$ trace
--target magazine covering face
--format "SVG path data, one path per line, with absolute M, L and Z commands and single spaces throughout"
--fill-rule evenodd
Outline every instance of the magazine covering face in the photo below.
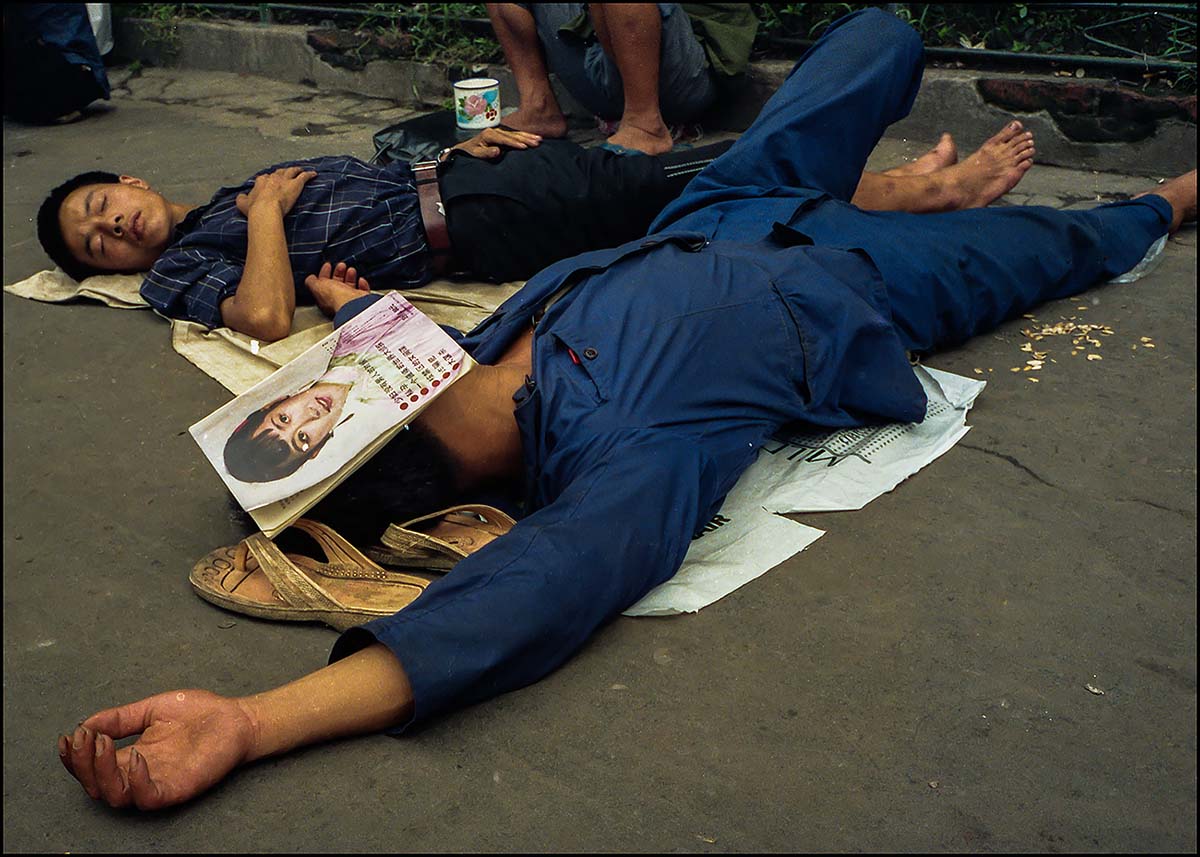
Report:
M 447 333 L 398 294 L 389 294 L 291 362 L 191 427 L 191 434 L 241 506 L 263 525 L 257 512 L 279 503 L 292 521 L 350 473 L 476 363 Z M 305 501 L 298 511 L 293 501 Z

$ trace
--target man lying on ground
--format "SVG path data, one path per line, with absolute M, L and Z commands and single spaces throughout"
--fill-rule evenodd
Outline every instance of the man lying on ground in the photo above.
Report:
M 267 342 L 290 334 L 296 302 L 311 302 L 309 278 L 318 276 L 323 263 L 343 263 L 379 289 L 418 288 L 436 276 L 457 272 L 496 282 L 524 280 L 551 263 L 586 251 L 615 246 L 644 235 L 649 224 L 704 166 L 729 148 L 730 142 L 659 156 L 623 156 L 522 132 L 490 129 L 442 154 L 443 164 L 373 166 L 351 157 L 326 157 L 271 167 L 239 186 L 221 188 L 206 206 L 192 207 L 166 199 L 140 178 L 95 172 L 79 175 L 52 191 L 38 212 L 38 235 L 48 255 L 74 279 L 105 272 L 147 272 L 140 295 L 160 313 L 214 327 L 225 326 Z M 920 160 L 885 174 L 865 174 L 855 202 L 863 207 L 892 210 L 937 211 L 985 205 L 1011 189 L 1033 162 L 1033 138 L 1017 124 L 1007 127 L 960 164 L 949 135 Z
M 400 731 L 448 711 L 533 683 L 567 661 L 600 627 L 678 570 L 694 533 L 707 522 L 773 431 L 793 420 L 832 428 L 923 419 L 928 404 L 906 354 L 955 345 L 1045 301 L 1077 294 L 1135 266 L 1155 240 L 1196 215 L 1196 171 L 1136 198 L 1083 211 L 1008 206 L 928 215 L 864 211 L 850 204 L 864 163 L 886 127 L 908 113 L 921 79 L 923 47 L 913 29 L 875 8 L 835 22 L 801 60 L 751 128 L 658 217 L 648 238 L 560 262 L 545 270 L 461 341 L 480 364 L 315 509 L 313 519 L 370 533 L 498 483 L 525 496 L 525 515 L 507 532 L 467 557 L 399 612 L 344 631 L 328 666 L 283 687 L 240 699 L 187 689 L 95 713 L 57 744 L 62 761 L 91 797 L 115 806 L 162 807 L 195 798 L 241 764 L 313 743 L 374 730 Z M 342 323 L 377 299 L 331 277 L 320 284 Z M 271 586 L 247 565 L 243 588 L 271 606 Z M 137 743 L 117 750 L 113 740 L 137 735 Z M 376 592 L 386 581 L 357 581 Z M 353 577 L 341 562 L 337 579 Z

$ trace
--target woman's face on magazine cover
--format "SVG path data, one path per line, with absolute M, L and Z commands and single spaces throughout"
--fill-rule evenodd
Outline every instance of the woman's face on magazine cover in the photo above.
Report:
M 341 385 L 327 384 L 317 384 L 307 390 L 285 399 L 269 411 L 264 417 L 261 430 L 255 436 L 265 431 L 284 441 L 293 451 L 295 455 L 307 458 L 332 432 L 340 417 L 349 388 Z

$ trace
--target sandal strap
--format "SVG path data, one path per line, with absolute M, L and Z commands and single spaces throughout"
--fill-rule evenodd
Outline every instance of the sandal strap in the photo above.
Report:
M 427 578 L 374 566 L 367 568 L 345 564 L 321 563 L 311 558 L 298 555 L 287 555 L 300 570 L 307 575 L 315 575 L 346 580 L 362 580 L 388 584 L 418 586 L 423 589 L 431 582 Z
M 423 588 L 430 582 L 423 578 L 387 569 L 378 564 L 330 527 L 313 520 L 301 518 L 294 523 L 296 527 L 314 538 L 325 553 L 328 561 L 322 562 L 309 557 L 293 556 L 293 562 L 303 572 L 309 572 L 331 578 L 362 580 L 372 580 L 385 583 L 415 585 Z
M 418 524 L 445 516 L 454 513 L 467 513 L 484 518 L 485 522 L 476 521 L 475 524 L 491 523 L 505 527 L 504 533 L 516 524 L 516 520 L 500 509 L 484 504 L 464 504 L 449 507 L 433 513 L 407 521 L 395 526 L 405 529 L 409 529 Z
M 382 546 L 374 546 L 367 549 L 369 556 L 378 563 L 395 568 L 404 568 L 436 574 L 443 574 L 453 568 L 459 559 L 444 554 L 412 548 L 403 550 L 398 550 Z
M 260 532 L 244 540 L 247 550 L 258 562 L 259 566 L 287 606 L 299 608 L 311 608 L 327 610 L 344 610 L 343 606 L 295 566 L 287 556 L 269 539 Z
M 504 536 L 517 522 L 501 510 L 482 504 L 465 504 L 452 507 L 399 524 L 390 524 L 381 537 L 383 544 L 392 549 L 401 552 L 413 552 L 416 557 L 432 552 L 446 556 L 456 561 L 466 557 L 467 553 L 458 546 L 456 539 L 444 539 L 414 528 L 418 525 L 433 521 L 460 518 L 451 522 L 461 527 L 474 530 L 495 537 Z
M 360 568 L 386 574 L 385 570 L 380 567 L 347 540 L 330 527 L 310 519 L 300 518 L 294 522 L 293 526 L 311 536 L 326 554 L 326 564 L 340 568 Z

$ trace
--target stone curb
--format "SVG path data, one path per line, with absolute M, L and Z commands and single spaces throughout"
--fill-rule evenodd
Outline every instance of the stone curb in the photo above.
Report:
M 934 142 L 944 130 L 953 133 L 962 152 L 976 148 L 1015 115 L 1034 133 L 1039 163 L 1083 169 L 1158 177 L 1174 176 L 1196 166 L 1196 97 L 1152 98 L 1094 79 L 1064 81 L 1051 76 L 926 68 L 922 89 L 909 116 L 889 129 L 888 135 Z M 244 73 L 380 98 L 413 107 L 445 107 L 452 95 L 451 80 L 484 74 L 500 80 L 502 104 L 515 104 L 516 92 L 511 72 L 503 65 L 478 65 L 465 68 L 401 60 L 374 59 L 358 71 L 329 64 L 308 44 L 309 26 L 180 21 L 169 36 L 176 50 L 167 50 L 161 32 L 149 21 L 125 18 L 115 21 L 115 39 L 122 56 L 161 66 Z M 712 130 L 743 131 L 786 76 L 793 63 L 779 60 L 753 63 L 741 91 L 706 118 L 704 125 Z M 555 92 L 571 120 L 585 123 L 591 118 L 555 81 Z

